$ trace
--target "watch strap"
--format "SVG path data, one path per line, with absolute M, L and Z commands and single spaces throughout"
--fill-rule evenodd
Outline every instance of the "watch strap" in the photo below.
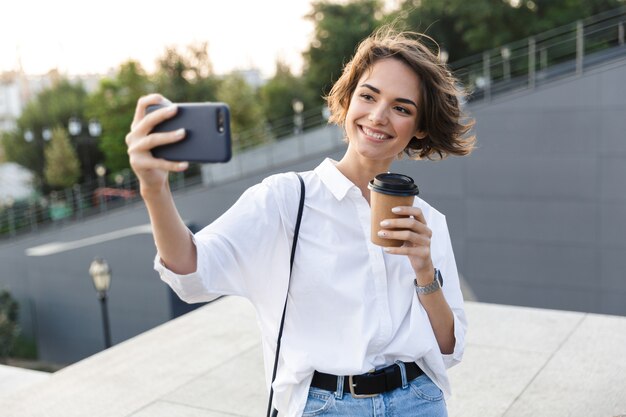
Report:
M 441 274 L 439 270 L 435 268 L 434 273 L 434 277 L 433 281 L 429 284 L 425 286 L 419 286 L 416 279 L 414 281 L 416 293 L 419 295 L 425 295 L 433 293 L 441 289 L 442 288 L 443 280 Z

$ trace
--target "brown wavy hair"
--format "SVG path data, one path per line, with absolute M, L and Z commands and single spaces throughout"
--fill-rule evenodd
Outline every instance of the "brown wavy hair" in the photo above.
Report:
M 362 75 L 371 69 L 375 62 L 388 58 L 398 59 L 406 64 L 418 75 L 420 82 L 418 121 L 418 130 L 426 132 L 426 136 L 421 139 L 413 138 L 403 151 L 410 157 L 416 159 L 442 159 L 450 155 L 460 156 L 467 155 L 474 149 L 475 136 L 470 133 L 475 121 L 464 115 L 460 103 L 466 98 L 466 93 L 457 80 L 435 53 L 422 42 L 422 38 L 437 44 L 429 36 L 413 32 L 399 32 L 390 27 L 383 27 L 361 42 L 350 62 L 346 64 L 342 73 L 326 98 L 330 113 L 329 122 L 345 127 L 346 117 L 351 98 Z

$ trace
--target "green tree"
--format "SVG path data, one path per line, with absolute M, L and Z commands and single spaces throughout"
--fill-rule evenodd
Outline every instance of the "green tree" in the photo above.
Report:
M 17 323 L 18 319 L 18 304 L 12 297 L 9 292 L 5 290 L 0 290 L 0 363 L 5 363 L 10 351 L 11 351 L 20 332 L 19 327 Z
M 0 164 L 6 162 L 6 158 L 5 154 L 6 154 L 4 147 L 5 147 L 5 141 L 9 140 L 10 136 L 9 132 L 2 131 L 4 132 L 0 132 Z
M 44 172 L 46 181 L 51 187 L 64 188 L 70 187 L 77 183 L 80 176 L 80 163 L 76 151 L 71 144 L 69 137 L 65 129 L 59 127 L 53 128 L 51 141 L 49 145 L 45 150 L 45 168 Z
M 599 13 L 619 7 L 626 4 L 625 0 L 533 0 L 511 2 L 518 5 L 519 10 L 528 9 L 532 16 L 530 28 L 525 28 L 525 33 L 523 37 L 549 30 L 555 27 L 571 23 L 579 19 L 583 19 Z
M 382 23 L 384 16 L 382 9 L 382 2 L 378 0 L 354 0 L 343 3 L 330 3 L 323 0 L 319 0 L 312 3 L 312 12 L 306 17 L 314 22 L 315 26 L 313 39 L 308 49 L 303 53 L 305 78 L 308 86 L 318 98 L 318 104 L 322 103 L 321 97 L 328 93 L 332 85 L 340 75 L 344 64 L 348 62 L 354 53 L 359 42 L 369 35 Z
M 207 42 L 189 44 L 184 50 L 174 47 L 167 47 L 164 53 L 157 61 L 157 69 L 153 78 L 156 90 L 173 102 L 192 102 L 215 101 L 219 82 L 218 78 L 214 75 L 212 64 L 209 58 Z
M 44 137 L 43 132 L 55 126 L 66 125 L 71 117 L 77 117 L 85 120 L 85 106 L 87 99 L 87 94 L 81 83 L 72 83 L 68 80 L 63 78 L 57 78 L 50 87 L 43 90 L 32 100 L 28 102 L 17 121 L 17 130 L 6 136 L 3 141 L 6 159 L 11 162 L 15 162 L 34 172 L 36 184 L 45 185 L 44 170 L 44 149 L 48 146 L 47 141 Z
M 142 96 L 154 90 L 147 75 L 138 62 L 131 60 L 121 65 L 115 77 L 102 80 L 97 91 L 89 97 L 86 115 L 91 118 L 96 118 L 100 121 L 102 128 L 102 135 L 99 142 L 100 149 L 104 155 L 106 167 L 111 174 L 129 168 L 129 163 L 125 138 L 130 129 L 137 101 Z
M 440 46 L 448 51 L 450 62 L 525 38 L 625 4 L 624 0 L 474 0 L 470 2 L 463 0 L 404 0 L 394 15 L 402 28 L 425 33 L 434 38 Z
M 259 93 L 260 100 L 263 106 L 264 116 L 269 123 L 274 137 L 279 137 L 289 135 L 293 133 L 293 113 L 292 102 L 297 99 L 302 101 L 305 109 L 311 108 L 318 105 L 318 102 L 306 85 L 303 78 L 294 76 L 287 64 L 278 61 L 277 63 L 275 75 L 266 83 L 260 88 Z
M 267 137 L 265 129 L 266 124 L 263 114 L 263 108 L 256 92 L 245 80 L 240 74 L 232 73 L 223 78 L 218 89 L 217 99 L 230 105 L 231 127 L 234 148 L 235 147 L 240 149 L 263 142 Z

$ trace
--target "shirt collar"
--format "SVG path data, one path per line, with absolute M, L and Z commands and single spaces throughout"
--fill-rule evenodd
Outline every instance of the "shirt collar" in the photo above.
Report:
M 335 165 L 337 162 L 327 157 L 315 170 L 315 172 L 319 177 L 323 183 L 331 192 L 337 200 L 342 200 L 351 188 L 356 186 L 337 169 Z

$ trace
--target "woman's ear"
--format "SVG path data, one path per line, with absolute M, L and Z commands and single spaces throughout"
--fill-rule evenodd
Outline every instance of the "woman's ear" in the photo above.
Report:
M 414 136 L 415 138 L 419 140 L 423 139 L 427 136 L 427 132 L 423 131 L 417 131 Z

